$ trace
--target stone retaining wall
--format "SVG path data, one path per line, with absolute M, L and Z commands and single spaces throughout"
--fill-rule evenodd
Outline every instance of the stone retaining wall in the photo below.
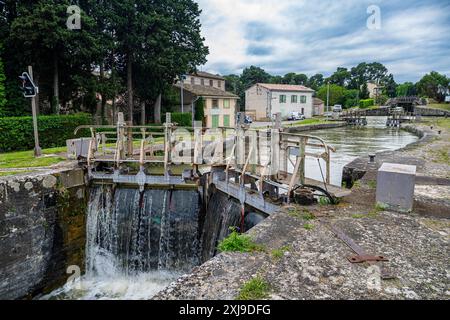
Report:
M 0 178 L 0 299 L 12 299 L 31 298 L 38 294 L 48 292 L 64 284 L 70 275 L 66 274 L 67 267 L 71 265 L 79 266 L 82 270 L 84 266 L 85 242 L 85 213 L 87 198 L 84 173 L 82 169 L 58 170 L 57 171 L 14 176 Z

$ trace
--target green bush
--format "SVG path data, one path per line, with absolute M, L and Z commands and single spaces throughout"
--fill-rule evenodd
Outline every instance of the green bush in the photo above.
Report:
M 367 108 L 374 106 L 374 99 L 363 99 L 365 100 L 360 100 L 360 108 L 364 109 Z
M 92 124 L 92 117 L 88 114 L 75 114 L 77 115 L 57 116 L 38 116 L 38 126 L 40 145 L 43 148 L 61 147 L 66 145 L 66 140 L 84 136 L 91 136 L 87 129 L 75 136 L 74 133 L 75 128 L 81 125 L 87 125 Z M 34 138 L 32 117 L 4 117 L 0 119 L 0 152 L 30 150 L 34 148 Z
M 181 127 L 192 127 L 192 113 L 188 113 L 174 112 L 176 113 L 171 113 L 171 117 L 172 123 L 176 123 Z M 166 120 L 166 115 L 164 115 L 163 118 L 163 122 L 167 121 Z

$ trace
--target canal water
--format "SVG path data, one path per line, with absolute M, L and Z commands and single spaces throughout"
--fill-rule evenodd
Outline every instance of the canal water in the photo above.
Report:
M 232 212 L 241 212 L 230 203 L 223 203 L 218 199 L 207 216 L 215 217 L 211 221 L 205 220 L 203 230 L 216 230 L 213 234 L 203 233 L 201 241 L 197 242 L 195 235 L 199 232 L 189 221 L 196 221 L 200 214 L 196 202 L 196 195 L 188 193 L 172 194 L 162 191 L 147 191 L 142 195 L 136 190 L 119 190 L 113 194 L 110 188 L 92 189 L 88 212 L 87 245 L 87 274 L 74 282 L 71 282 L 42 299 L 90 300 L 107 299 L 134 300 L 149 299 L 179 277 L 184 272 L 213 255 L 217 238 L 231 225 L 237 224 L 235 220 L 225 217 L 235 217 Z M 341 185 L 343 167 L 356 158 L 383 151 L 399 149 L 418 140 L 417 137 L 405 131 L 394 128 L 386 128 L 386 118 L 369 118 L 369 126 L 360 128 L 347 127 L 315 131 L 305 133 L 323 138 L 329 145 L 336 147 L 336 152 L 332 156 L 332 184 Z M 322 175 L 317 160 L 308 159 L 306 166 L 307 177 L 321 181 Z M 201 250 L 197 255 L 193 250 L 196 246 Z M 320 164 L 325 171 L 325 162 Z
M 360 157 L 366 157 L 369 161 L 369 154 L 392 150 L 397 150 L 417 141 L 418 137 L 406 131 L 396 128 L 386 128 L 387 117 L 368 117 L 368 127 L 346 127 L 313 131 L 306 133 L 323 139 L 330 145 L 336 148 L 336 153 L 332 153 L 331 164 L 331 182 L 333 185 L 340 186 L 342 182 L 342 172 L 345 165 Z M 306 165 L 306 176 L 322 182 L 322 174 L 320 168 L 316 159 L 311 159 L 307 158 Z M 321 165 L 324 176 L 326 171 L 325 162 L 321 160 Z M 309 151 L 315 151 L 311 147 Z

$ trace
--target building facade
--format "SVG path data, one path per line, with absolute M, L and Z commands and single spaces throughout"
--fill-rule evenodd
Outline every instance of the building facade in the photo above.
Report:
M 300 85 L 265 84 L 264 83 L 260 83 L 253 86 L 246 91 L 246 98 L 245 109 L 247 113 L 254 114 L 256 121 L 266 121 L 272 118 L 273 115 L 277 113 L 281 113 L 283 118 L 287 118 L 293 112 L 300 112 L 307 118 L 312 118 L 314 113 L 313 106 L 313 98 L 314 90 Z
M 198 72 L 185 77 L 182 85 L 179 81 L 175 86 L 178 90 L 183 91 L 184 112 L 195 112 L 195 105 L 200 98 L 204 103 L 204 118 L 203 122 L 205 126 L 209 128 L 226 127 L 235 127 L 238 96 L 225 90 L 225 80 L 223 77 L 204 72 Z

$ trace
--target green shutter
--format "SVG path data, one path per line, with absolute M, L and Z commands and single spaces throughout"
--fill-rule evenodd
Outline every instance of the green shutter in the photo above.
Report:
M 218 128 L 219 126 L 219 115 L 213 115 L 212 118 L 212 128 Z
M 228 115 L 224 115 L 224 121 L 223 119 L 224 123 L 223 126 L 226 127 L 230 127 L 230 116 Z

